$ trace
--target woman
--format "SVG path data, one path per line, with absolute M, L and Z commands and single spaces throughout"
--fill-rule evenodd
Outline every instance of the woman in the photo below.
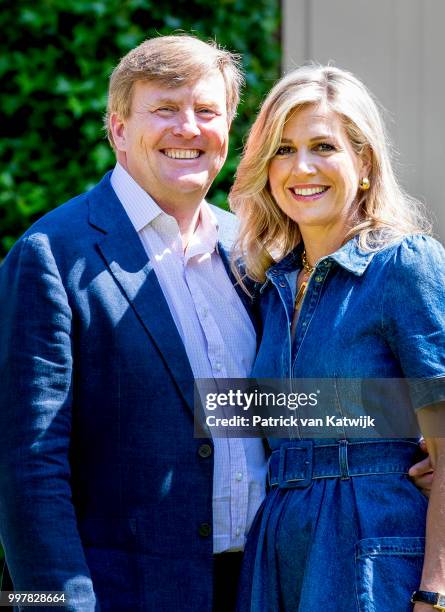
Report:
M 410 396 L 404 398 L 416 412 L 436 471 L 429 504 L 405 474 L 416 453 L 415 439 L 349 440 L 345 434 L 331 440 L 271 440 L 270 491 L 255 520 L 246 549 L 238 610 L 256 612 L 282 611 L 401 612 L 412 610 L 411 593 L 417 589 L 428 593 L 416 595 L 415 612 L 432 611 L 433 593 L 445 593 L 445 523 L 441 510 L 445 504 L 445 441 L 440 436 L 445 395 L 445 254 L 441 246 L 433 240 L 415 202 L 403 194 L 392 172 L 384 129 L 376 105 L 365 87 L 350 73 L 331 67 L 303 67 L 286 76 L 272 89 L 253 125 L 231 194 L 231 204 L 241 221 L 239 249 L 245 261 L 247 275 L 258 283 L 264 330 L 252 376 L 259 378 L 296 378 L 355 379 L 410 378 Z M 350 396 L 338 385 L 336 410 L 349 409 Z M 379 403 L 387 412 L 407 408 L 385 397 L 384 385 Z

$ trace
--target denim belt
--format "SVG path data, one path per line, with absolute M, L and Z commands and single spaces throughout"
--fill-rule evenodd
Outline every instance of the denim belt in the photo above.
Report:
M 345 480 L 353 476 L 397 473 L 406 474 L 413 463 L 420 459 L 422 455 L 417 443 L 403 440 L 386 440 L 355 442 L 344 440 L 335 443 L 316 445 L 310 441 L 295 441 L 284 444 L 278 449 L 273 451 L 269 460 L 268 479 L 270 487 L 291 488 L 302 488 L 308 486 L 314 480 L 325 478 L 340 478 Z

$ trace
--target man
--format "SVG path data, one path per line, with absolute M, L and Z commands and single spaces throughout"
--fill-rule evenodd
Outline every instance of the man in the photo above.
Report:
M 260 440 L 200 440 L 193 437 L 193 377 L 247 377 L 257 348 L 254 327 L 229 277 L 227 254 L 234 232 L 233 216 L 208 205 L 203 198 L 226 159 L 229 127 L 236 110 L 242 78 L 233 54 L 189 36 L 169 36 L 148 40 L 123 58 L 111 76 L 106 124 L 116 155 L 117 167 L 90 192 L 73 199 L 38 221 L 15 246 L 0 271 L 0 363 L 2 382 L 0 393 L 0 532 L 15 590 L 66 591 L 70 610 L 123 610 L 190 611 L 219 609 L 228 611 L 233 605 L 238 567 L 246 533 L 265 491 L 265 454 Z
M 118 164 L 93 190 L 66 203 L 36 223 L 13 248 L 0 271 L 0 372 L 0 532 L 15 590 L 65 591 L 71 611 L 97 610 L 191 611 L 232 610 L 239 564 L 245 536 L 265 491 L 265 454 L 260 440 L 199 440 L 193 438 L 193 378 L 247 377 L 257 348 L 252 322 L 229 278 L 227 255 L 234 233 L 233 217 L 208 205 L 203 198 L 226 159 L 229 128 L 237 106 L 241 76 L 232 54 L 189 36 L 168 36 L 146 41 L 123 58 L 111 76 L 106 124 Z

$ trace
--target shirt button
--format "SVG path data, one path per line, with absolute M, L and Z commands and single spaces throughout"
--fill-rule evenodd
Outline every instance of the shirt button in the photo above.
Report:
M 206 308 L 203 308 L 201 311 L 201 316 L 204 320 L 207 317 L 208 311 Z
M 215 365 L 215 370 L 217 371 L 221 371 L 222 367 L 222 364 L 220 362 L 216 362 Z
M 211 533 L 212 530 L 210 525 L 207 523 L 201 523 L 199 526 L 198 532 L 201 537 L 209 537 Z
M 243 479 L 243 475 L 242 472 L 238 472 L 235 474 L 235 478 L 237 481 L 241 481 Z
M 208 458 L 212 453 L 212 447 L 208 444 L 202 444 L 198 449 L 198 455 L 202 458 Z
M 236 536 L 239 536 L 241 532 L 240 528 L 238 527 L 235 532 Z

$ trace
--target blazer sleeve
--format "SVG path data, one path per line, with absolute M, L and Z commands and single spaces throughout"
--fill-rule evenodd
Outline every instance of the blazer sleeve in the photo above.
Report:
M 0 269 L 0 535 L 15 590 L 64 591 L 69 599 L 66 609 L 85 612 L 98 609 L 90 576 L 77 527 L 75 513 L 71 498 L 69 455 L 72 400 L 72 357 L 71 344 L 72 314 L 58 268 L 51 251 L 49 238 L 44 234 L 35 233 L 19 240 Z

